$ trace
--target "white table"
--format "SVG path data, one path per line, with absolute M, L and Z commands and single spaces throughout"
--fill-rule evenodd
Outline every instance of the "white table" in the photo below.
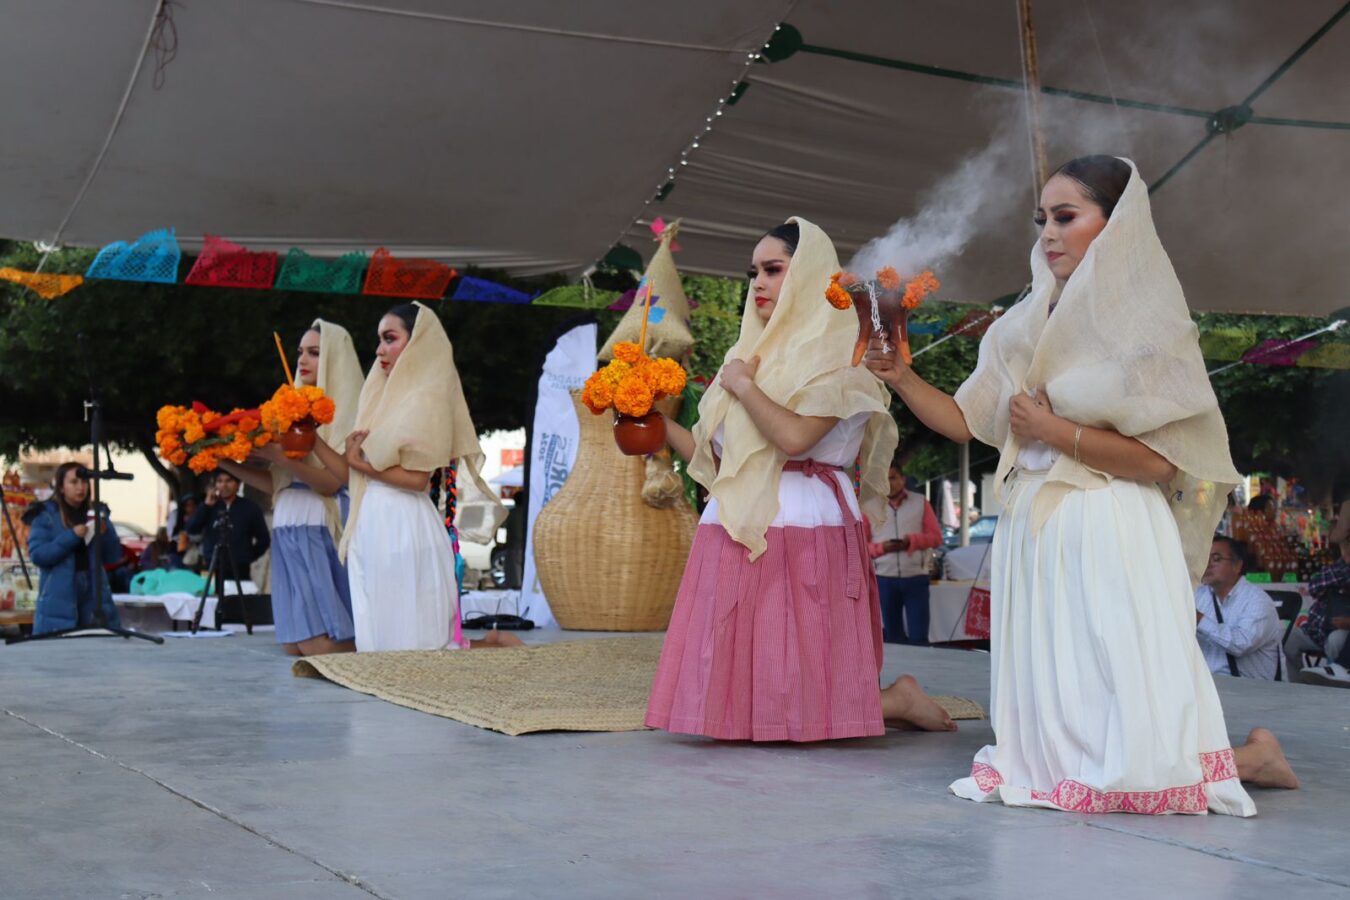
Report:
M 929 623 L 929 643 L 943 643 L 955 641 L 984 640 L 990 639 L 987 629 L 987 581 L 943 581 L 930 584 Z M 968 630 L 968 625 L 979 625 L 981 607 L 983 611 L 984 630 Z M 975 616 L 971 616 L 968 601 L 976 607 Z M 977 590 L 972 598 L 972 589 Z
M 179 592 L 171 592 L 157 595 L 114 594 L 113 599 L 119 608 L 136 611 L 135 618 L 143 618 L 148 614 L 153 615 L 157 608 L 162 608 L 168 619 L 174 622 L 191 622 L 195 616 L 199 603 L 199 596 L 193 593 Z M 216 620 L 217 597 L 214 592 L 207 596 L 201 621 L 204 627 L 213 628 Z M 229 595 L 240 593 L 247 595 L 258 593 L 256 585 L 250 581 L 241 581 L 242 591 L 238 590 L 234 581 L 226 581 L 224 594 Z

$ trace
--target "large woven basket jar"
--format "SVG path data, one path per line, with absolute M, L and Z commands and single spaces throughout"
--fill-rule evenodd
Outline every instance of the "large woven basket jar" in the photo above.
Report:
M 644 457 L 622 455 L 613 440 L 613 414 L 594 415 L 581 403 L 579 390 L 571 393 L 580 425 L 580 442 L 575 465 L 564 485 L 538 514 L 534 527 L 534 551 L 539 582 L 555 618 L 563 629 L 614 631 L 653 631 L 667 628 L 698 520 L 697 514 L 684 501 L 660 510 L 643 502 Z

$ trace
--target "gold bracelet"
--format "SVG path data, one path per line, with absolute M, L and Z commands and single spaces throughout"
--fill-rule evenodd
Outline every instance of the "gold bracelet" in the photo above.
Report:
M 1079 425 L 1076 429 L 1074 437 L 1073 453 L 1075 462 L 1077 464 L 1081 464 L 1080 453 L 1080 442 L 1083 431 L 1083 426 Z

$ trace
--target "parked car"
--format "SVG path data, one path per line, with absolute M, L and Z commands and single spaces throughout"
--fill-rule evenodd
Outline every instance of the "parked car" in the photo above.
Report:
M 992 542 L 998 516 L 988 515 L 979 517 L 969 528 L 969 539 L 971 544 Z M 960 531 L 956 528 L 944 527 L 944 547 L 949 549 L 960 546 Z
M 133 573 L 139 569 L 139 562 L 144 551 L 154 539 L 154 535 L 142 528 L 130 523 L 115 521 L 111 523 L 123 548 L 123 559 L 119 561 L 106 561 L 105 566 L 110 569 L 114 569 L 121 565 L 128 565 Z

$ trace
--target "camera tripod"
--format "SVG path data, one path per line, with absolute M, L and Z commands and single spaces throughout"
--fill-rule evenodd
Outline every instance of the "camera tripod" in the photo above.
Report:
M 211 526 L 216 531 L 216 540 L 206 574 L 206 581 L 202 588 L 197 609 L 192 621 L 191 632 L 195 635 L 200 629 L 207 597 L 211 592 L 214 583 L 217 602 L 217 620 L 220 614 L 220 606 L 224 603 L 226 580 L 233 579 L 247 628 L 251 632 L 253 624 L 251 614 L 245 601 L 242 583 L 230 544 L 233 526 L 228 517 L 228 509 L 222 506 Z

